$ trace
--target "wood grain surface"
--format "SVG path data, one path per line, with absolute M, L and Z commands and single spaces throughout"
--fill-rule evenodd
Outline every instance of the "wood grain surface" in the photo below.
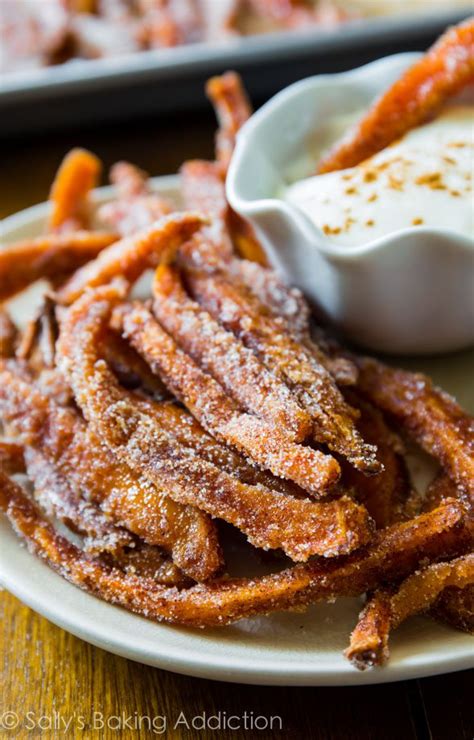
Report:
M 0 729 L 0 738 L 21 737 L 73 737 L 138 738 L 153 737 L 200 738 L 313 738 L 324 740 L 445 740 L 473 740 L 474 720 L 472 711 L 473 673 L 462 673 L 416 681 L 360 688 L 277 688 L 234 685 L 184 677 L 144 666 L 109 654 L 89 645 L 59 629 L 31 611 L 6 592 L 0 592 L 0 718 L 14 723 L 17 714 L 18 726 L 12 730 Z M 120 158 L 134 161 L 155 175 L 175 172 L 185 158 L 212 156 L 214 121 L 210 115 L 120 125 L 39 137 L 33 140 L 11 140 L 3 149 L 0 171 L 0 218 L 46 199 L 51 178 L 62 156 L 71 146 L 80 145 L 93 149 L 109 165 Z M 223 715 L 281 717 L 282 730 L 257 731 L 241 730 L 202 731 L 173 726 L 182 711 L 189 722 L 200 715 Z M 167 717 L 167 731 L 160 734 L 163 716 Z M 151 718 L 156 718 L 154 731 L 146 727 Z M 100 730 L 101 720 L 109 725 Z

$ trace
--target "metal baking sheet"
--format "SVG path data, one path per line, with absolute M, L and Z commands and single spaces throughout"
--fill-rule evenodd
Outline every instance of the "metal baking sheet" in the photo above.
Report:
M 103 121 L 132 119 L 137 116 L 162 114 L 205 106 L 203 83 L 208 76 L 231 68 L 240 71 L 253 98 L 263 100 L 297 79 L 316 73 L 341 71 L 368 62 L 375 58 L 400 51 L 426 48 L 446 27 L 472 14 L 472 5 L 451 11 L 419 13 L 403 17 L 381 17 L 349 22 L 331 31 L 314 29 L 290 33 L 280 33 L 240 38 L 220 44 L 198 44 L 96 60 L 75 60 L 62 65 L 25 72 L 4 74 L 0 78 L 0 135 L 19 134 L 69 125 L 79 126 Z

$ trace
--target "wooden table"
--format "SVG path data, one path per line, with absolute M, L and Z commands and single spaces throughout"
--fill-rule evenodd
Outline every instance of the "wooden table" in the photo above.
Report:
M 241 716 L 246 712 L 268 717 L 277 714 L 282 717 L 282 732 L 258 732 L 254 737 L 265 738 L 296 737 L 349 740 L 401 740 L 473 739 L 474 733 L 472 710 L 472 674 L 462 673 L 416 681 L 362 688 L 276 688 L 233 685 L 184 677 L 140 665 L 106 653 L 85 643 L 54 626 L 19 603 L 14 597 L 2 591 L 0 595 L 0 653 L 2 657 L 0 695 L 0 717 L 6 712 L 15 712 L 25 725 L 8 733 L 0 731 L 0 737 L 39 736 L 42 723 L 44 737 L 62 737 L 65 732 L 54 729 L 54 723 L 71 722 L 69 736 L 99 737 L 98 731 L 92 732 L 95 711 L 110 719 L 110 729 L 102 733 L 102 737 L 118 737 L 117 723 L 128 717 L 132 723 L 138 718 L 167 716 L 169 727 L 182 711 L 189 718 L 221 712 Z M 44 136 L 34 140 L 9 142 L 2 155 L 0 175 L 0 218 L 45 199 L 55 170 L 64 152 L 74 145 L 86 146 L 101 156 L 107 167 L 119 158 L 133 161 L 155 174 L 174 173 L 185 158 L 212 156 L 214 123 L 212 117 L 204 115 L 187 120 L 125 124 L 99 129 Z M 167 737 L 222 737 L 243 738 L 253 736 L 244 730 L 223 732 L 202 732 L 183 728 L 168 731 Z M 119 735 L 128 738 L 151 737 L 143 721 L 142 730 L 124 729 Z

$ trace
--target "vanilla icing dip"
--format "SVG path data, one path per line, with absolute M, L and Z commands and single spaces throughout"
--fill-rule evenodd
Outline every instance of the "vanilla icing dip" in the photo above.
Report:
M 385 149 L 353 168 L 310 177 L 296 182 L 285 189 L 283 199 L 304 211 L 332 242 L 337 244 L 359 246 L 391 233 L 411 227 L 424 227 L 448 230 L 469 237 L 474 237 L 474 204 L 472 186 L 474 163 L 474 105 L 457 105 L 447 109 L 433 121 L 414 129 Z

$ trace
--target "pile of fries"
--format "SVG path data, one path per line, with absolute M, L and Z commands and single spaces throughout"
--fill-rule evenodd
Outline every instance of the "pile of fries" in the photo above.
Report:
M 0 412 L 5 434 L 0 446 L 0 506 L 28 547 L 67 580 L 107 601 L 154 620 L 199 627 L 226 625 L 238 619 L 285 609 L 298 610 L 319 601 L 366 594 L 367 601 L 352 636 L 346 656 L 360 669 L 387 661 L 389 633 L 410 615 L 424 612 L 466 631 L 474 630 L 474 422 L 451 397 L 433 386 L 429 379 L 350 352 L 310 321 L 309 309 L 300 291 L 287 287 L 265 263 L 264 253 L 250 226 L 233 213 L 225 199 L 225 176 L 237 132 L 252 111 L 237 74 L 212 79 L 207 87 L 220 121 L 215 162 L 188 161 L 181 170 L 182 209 L 153 191 L 146 174 L 124 161 L 112 167 L 115 199 L 93 212 L 89 196 L 100 175 L 100 162 L 91 153 L 77 149 L 67 155 L 52 186 L 47 234 L 0 250 L 0 341 Z M 241 531 L 254 554 L 271 551 L 273 572 L 264 576 L 231 577 L 222 554 L 230 526 Z M 8 314 L 8 299 L 40 278 L 49 282 L 40 311 L 21 335 Z M 406 437 L 438 461 L 440 470 L 425 493 L 414 490 L 404 455 Z M 155 270 L 151 292 L 145 299 L 133 298 L 132 286 L 149 269 Z M 59 521 L 79 537 L 67 537 L 57 531 Z

